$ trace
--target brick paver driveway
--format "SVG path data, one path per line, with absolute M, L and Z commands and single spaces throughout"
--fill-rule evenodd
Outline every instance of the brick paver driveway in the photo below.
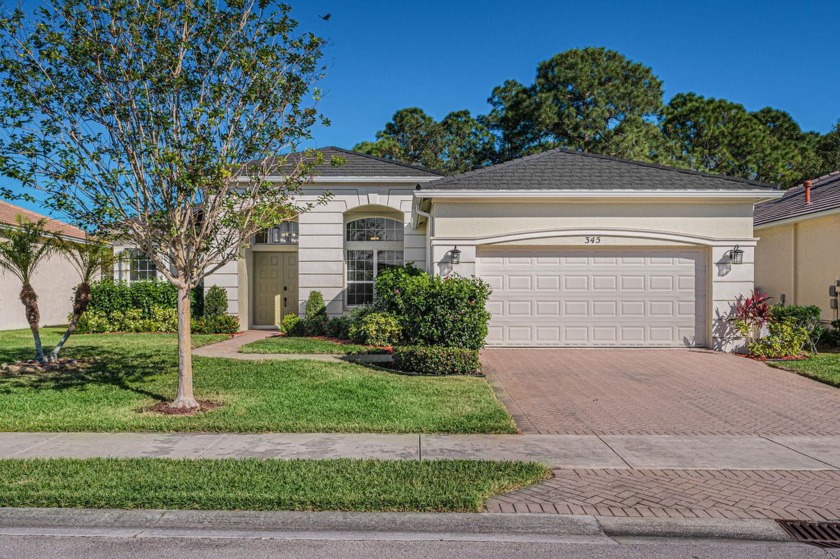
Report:
M 482 353 L 485 372 L 523 432 L 566 434 L 742 435 L 782 434 L 793 435 L 840 435 L 840 390 L 797 375 L 732 355 L 706 351 L 679 350 L 551 349 L 491 349 Z

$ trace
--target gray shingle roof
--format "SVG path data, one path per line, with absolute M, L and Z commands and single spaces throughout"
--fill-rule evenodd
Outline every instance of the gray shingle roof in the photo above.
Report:
M 680 169 L 557 148 L 463 174 L 439 179 L 423 184 L 421 188 L 431 190 L 661 190 L 716 190 L 759 191 L 776 190 L 777 186 L 720 175 L 712 175 L 684 169 Z
M 799 185 L 790 189 L 780 198 L 756 205 L 754 213 L 754 225 L 761 225 L 787 219 L 825 211 L 833 209 L 840 208 L 840 170 L 812 180 L 811 197 L 811 205 L 805 203 L 805 190 L 804 185 Z
M 443 173 L 423 167 L 352 151 L 332 146 L 316 149 L 323 155 L 324 163 L 317 166 L 313 169 L 313 176 L 324 177 L 421 177 L 425 176 L 434 177 L 442 177 Z M 341 165 L 332 165 L 331 161 L 333 157 L 340 157 L 346 161 Z M 288 155 L 291 158 L 302 156 L 302 152 Z M 285 163 L 286 157 L 277 157 L 279 163 Z

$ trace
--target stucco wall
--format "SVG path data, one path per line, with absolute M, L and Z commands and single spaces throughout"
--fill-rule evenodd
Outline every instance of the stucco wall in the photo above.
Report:
M 42 326 L 62 325 L 67 323 L 67 315 L 71 312 L 74 288 L 80 282 L 78 274 L 70 262 L 64 256 L 56 254 L 50 257 L 39 266 L 32 282 L 33 287 L 38 295 Z M 23 305 L 18 301 L 21 287 L 20 281 L 9 273 L 0 275 L 0 330 L 28 328 Z
M 755 236 L 759 237 L 757 248 L 756 285 L 770 294 L 777 303 L 784 292 L 787 304 L 816 305 L 822 309 L 822 316 L 825 321 L 837 319 L 837 313 L 830 308 L 829 286 L 833 285 L 840 277 L 840 215 L 831 215 L 788 224 L 758 229 Z
M 299 301 L 301 314 L 311 291 L 318 290 L 324 295 L 329 315 L 336 316 L 344 313 L 344 226 L 347 213 L 370 215 L 392 214 L 396 217 L 401 215 L 405 225 L 404 246 L 404 260 L 423 266 L 425 261 L 425 231 L 412 229 L 410 225 L 413 185 L 355 184 L 351 186 L 325 183 L 308 187 L 302 201 L 311 200 L 325 192 L 330 192 L 332 197 L 327 203 L 299 216 L 300 230 L 299 247 Z
M 683 246 L 706 247 L 709 261 L 707 267 L 711 276 L 707 282 L 708 320 L 706 337 L 712 347 L 723 349 L 735 349 L 742 343 L 734 338 L 727 319 L 737 297 L 749 293 L 753 286 L 754 272 L 754 244 L 752 220 L 752 201 L 718 203 L 710 202 L 658 202 L 652 199 L 641 202 L 556 202 L 543 200 L 538 202 L 481 202 L 442 199 L 434 201 L 430 211 L 434 217 L 434 232 L 431 257 L 435 273 L 445 274 L 453 271 L 446 255 L 456 244 L 461 252 L 461 262 L 454 271 L 464 276 L 476 273 L 476 247 L 485 244 L 509 244 L 519 246 L 587 246 L 586 236 L 599 236 L 599 242 L 591 247 L 616 246 L 636 247 L 653 246 Z M 743 265 L 731 265 L 726 253 L 738 243 L 744 251 Z

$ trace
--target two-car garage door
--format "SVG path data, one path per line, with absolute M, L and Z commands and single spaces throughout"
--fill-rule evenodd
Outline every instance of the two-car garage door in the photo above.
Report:
M 705 345 L 706 311 L 705 292 L 706 264 L 705 251 L 696 249 L 573 249 L 510 247 L 479 248 L 477 267 L 478 275 L 493 287 L 488 308 L 492 315 L 487 343 L 491 346 L 547 346 L 681 347 Z

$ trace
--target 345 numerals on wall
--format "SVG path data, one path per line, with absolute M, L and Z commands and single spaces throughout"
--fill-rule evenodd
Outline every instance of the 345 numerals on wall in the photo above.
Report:
M 601 236 L 585 236 L 584 239 L 584 243 L 587 244 L 600 244 L 601 242 Z

